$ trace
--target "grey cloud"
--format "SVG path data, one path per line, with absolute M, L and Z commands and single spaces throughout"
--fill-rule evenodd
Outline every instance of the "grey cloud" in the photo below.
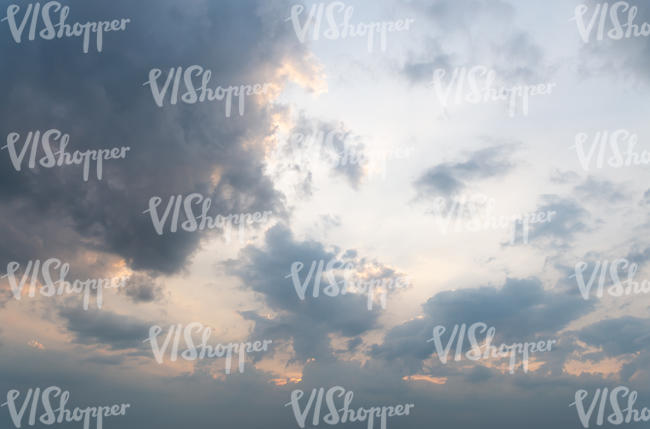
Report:
M 635 250 L 631 251 L 628 255 L 627 257 L 631 262 L 636 263 L 643 265 L 649 261 L 650 259 L 650 247 L 648 247 L 641 251 L 637 250 Z
M 126 295 L 134 302 L 151 302 L 160 300 L 163 295 L 163 286 L 157 283 L 156 279 L 148 275 L 137 273 L 127 279 L 125 288 L 123 290 Z
M 331 355 L 328 333 L 336 333 L 348 337 L 353 337 L 377 326 L 378 310 L 366 311 L 364 297 L 352 295 L 312 298 L 311 293 L 313 281 L 308 286 L 305 300 L 301 301 L 297 295 L 291 279 L 286 277 L 290 272 L 291 265 L 296 261 L 303 261 L 305 267 L 301 277 L 304 282 L 312 261 L 328 261 L 337 255 L 327 250 L 319 243 L 312 241 L 296 242 L 287 228 L 279 224 L 267 232 L 264 249 L 259 249 L 249 246 L 243 250 L 240 259 L 228 261 L 226 265 L 228 271 L 240 278 L 245 286 L 262 295 L 266 304 L 272 309 L 281 313 L 274 319 L 270 320 L 249 312 L 242 315 L 256 322 L 255 331 L 257 335 L 286 340 L 293 339 L 293 346 L 297 359 L 304 360 L 313 357 L 326 358 Z
M 646 204 L 650 204 L 650 189 L 649 189 L 645 191 L 643 195 L 643 202 Z
M 289 132 L 289 140 L 279 145 L 278 150 L 282 154 L 284 163 L 280 170 L 281 173 L 285 171 L 299 171 L 303 176 L 301 185 L 303 193 L 309 197 L 312 193 L 313 180 L 311 171 L 312 163 L 321 162 L 325 163 L 333 176 L 344 178 L 354 189 L 358 188 L 364 175 L 364 168 L 367 162 L 364 142 L 362 138 L 355 134 L 342 123 L 329 122 L 316 119 L 311 119 L 302 114 L 298 119 L 296 124 Z
M 639 352 L 650 348 L 650 319 L 644 319 L 628 316 L 620 318 L 600 321 L 588 326 L 577 333 L 578 337 L 587 344 L 602 348 L 606 356 L 616 356 L 624 354 Z
M 575 35 L 581 46 L 578 61 L 578 71 L 583 77 L 600 76 L 605 75 L 627 85 L 631 88 L 637 88 L 641 85 L 647 84 L 650 78 L 649 68 L 650 64 L 650 40 L 647 36 L 624 38 L 617 40 L 612 40 L 608 38 L 607 34 L 613 27 L 608 15 L 604 28 L 604 40 L 597 40 L 598 22 L 594 27 L 589 37 L 589 41 L 584 43 L 576 26 Z M 636 16 L 633 23 L 640 27 L 645 23 L 650 23 L 650 8 L 647 2 L 640 0 L 626 0 L 628 6 L 636 8 Z M 588 23 L 598 3 L 602 6 L 603 2 L 590 0 L 586 2 L 576 2 L 569 10 L 572 17 L 574 8 L 580 4 L 587 4 L 589 8 L 583 18 Z M 623 11 L 619 9 L 619 18 L 622 24 L 626 24 L 629 10 Z M 577 25 L 573 21 L 572 25 Z
M 576 186 L 574 190 L 577 194 L 587 199 L 604 201 L 612 203 L 617 203 L 628 199 L 628 194 L 624 187 L 607 180 L 588 177 L 584 182 Z
M 24 136 L 30 130 L 58 129 L 71 135 L 69 151 L 129 146 L 126 159 L 105 162 L 102 181 L 82 182 L 81 169 L 71 166 L 49 169 L 14 171 L 5 150 L 0 158 L 0 194 L 3 218 L 14 219 L 11 225 L 3 225 L 2 234 L 18 239 L 0 252 L 10 259 L 23 258 L 36 250 L 29 244 L 42 239 L 54 255 L 71 251 L 70 243 L 77 243 L 77 250 L 90 249 L 123 257 L 132 268 L 170 273 L 179 270 L 205 234 L 183 232 L 158 236 L 144 212 L 152 195 L 161 197 L 198 192 L 213 198 L 211 215 L 271 210 L 278 216 L 284 216 L 283 196 L 275 190 L 271 181 L 263 172 L 263 152 L 259 142 L 270 130 L 272 109 L 257 105 L 248 97 L 245 115 L 240 118 L 235 108 L 231 118 L 225 118 L 223 102 L 156 107 L 149 88 L 143 85 L 151 69 L 199 64 L 213 71 L 211 86 L 262 83 L 274 80 L 274 68 L 293 58 L 298 65 L 304 50 L 283 20 L 287 3 L 246 1 L 231 5 L 225 14 L 221 4 L 202 0 L 182 7 L 175 1 L 133 3 L 120 0 L 109 4 L 74 3 L 69 20 L 97 17 L 128 17 L 132 21 L 126 32 L 106 33 L 103 53 L 82 53 L 79 39 L 14 43 L 10 36 L 0 40 L 0 54 L 13 62 L 0 70 L 0 89 L 7 95 L 0 109 L 0 129 L 5 136 L 14 130 Z M 39 223 L 50 222 L 73 229 L 64 237 L 57 237 L 66 231 L 55 228 L 40 228 Z M 23 231 L 23 238 L 14 231 Z
M 433 344 L 426 341 L 431 338 L 434 326 L 441 325 L 447 327 L 447 336 L 454 325 L 482 322 L 495 327 L 496 331 L 495 343 L 532 341 L 537 338 L 554 339 L 555 333 L 573 321 L 593 310 L 593 304 L 574 294 L 563 292 L 555 293 L 545 290 L 539 280 L 535 278 L 527 279 L 507 279 L 502 288 L 484 287 L 440 292 L 429 299 L 423 306 L 423 317 L 414 319 L 393 328 L 387 332 L 383 343 L 372 348 L 372 355 L 391 361 L 395 360 L 405 367 L 414 370 L 421 370 L 422 361 L 434 354 Z
M 430 168 L 420 175 L 414 184 L 420 198 L 429 198 L 439 196 L 451 197 L 464 191 L 469 185 L 478 180 L 505 175 L 514 168 L 515 164 L 510 157 L 517 146 L 513 144 L 503 144 L 480 149 L 468 154 L 465 161 L 443 163 Z
M 590 218 L 590 213 L 575 200 L 570 198 L 562 197 L 555 195 L 543 195 L 541 199 L 542 201 L 535 211 L 536 212 L 554 213 L 549 222 L 541 223 L 531 223 L 528 238 L 529 242 L 552 247 L 564 248 L 569 247 L 577 234 L 590 230 L 587 222 Z M 521 244 L 523 231 L 521 227 L 516 230 L 517 236 L 515 242 Z
M 544 63 L 544 54 L 541 46 L 524 30 L 516 25 L 516 9 L 512 4 L 502 1 L 464 0 L 459 1 L 445 0 L 432 2 L 404 0 L 417 14 L 421 28 L 426 28 L 426 37 L 421 45 L 427 48 L 412 52 L 402 71 L 405 77 L 414 83 L 432 79 L 434 69 L 441 68 L 448 70 L 453 67 L 471 67 L 477 65 L 484 65 L 494 70 L 499 78 L 513 82 L 530 82 L 536 79 L 541 79 L 543 74 L 551 73 L 551 68 Z
M 562 171 L 557 169 L 552 172 L 551 180 L 553 183 L 562 184 L 567 184 L 575 182 L 581 177 L 573 171 Z
M 433 297 L 424 305 L 424 309 L 436 323 L 448 325 L 456 323 L 468 323 L 474 321 L 481 321 L 497 327 L 497 334 L 505 341 L 520 339 L 540 334 L 549 335 L 559 330 L 570 322 L 587 313 L 594 305 L 574 296 L 546 291 L 539 280 L 535 278 L 521 279 L 512 279 L 508 278 L 502 288 L 484 287 L 476 289 L 464 289 L 453 292 L 442 292 Z
M 317 267 L 307 285 L 304 300 L 300 300 L 289 275 L 293 262 L 303 262 L 303 268 L 299 275 L 301 282 L 307 281 L 312 264 L 323 260 L 325 265 L 332 259 L 341 260 L 336 250 L 326 250 L 321 243 L 313 241 L 298 241 L 294 239 L 289 229 L 281 224 L 273 227 L 267 233 L 263 249 L 251 246 L 243 250 L 238 260 L 232 260 L 225 263 L 227 271 L 241 279 L 243 286 L 261 294 L 263 301 L 278 315 L 272 319 L 259 316 L 256 312 L 248 311 L 241 314 L 248 319 L 255 321 L 255 334 L 288 341 L 292 340 L 297 359 L 302 360 L 317 356 L 322 359 L 332 356 L 328 335 L 334 333 L 350 339 L 378 327 L 378 318 L 381 307 L 376 302 L 371 310 L 367 310 L 367 299 L 365 295 L 350 294 L 328 297 L 322 291 L 328 281 L 326 277 L 322 278 L 320 297 L 312 297 Z M 399 274 L 379 263 L 372 263 L 362 258 L 355 257 L 353 252 L 345 251 L 345 255 L 362 271 L 371 265 L 377 274 L 373 278 L 397 278 Z M 337 280 L 342 287 L 343 279 L 337 276 Z
M 74 335 L 75 342 L 88 345 L 96 345 L 102 348 L 108 348 L 112 350 L 139 349 L 143 347 L 141 342 L 148 337 L 150 324 L 130 316 L 119 315 L 105 310 L 100 312 L 92 311 L 85 311 L 80 308 L 72 307 L 64 307 L 58 312 L 66 324 L 67 330 Z

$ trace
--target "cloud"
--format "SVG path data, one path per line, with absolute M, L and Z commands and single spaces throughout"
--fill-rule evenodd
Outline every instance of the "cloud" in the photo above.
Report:
M 589 228 L 586 222 L 590 217 L 590 213 L 575 200 L 565 197 L 550 195 L 542 195 L 542 203 L 536 208 L 535 212 L 553 213 L 549 222 L 543 223 L 530 224 L 530 229 L 528 233 L 528 242 L 546 246 L 549 248 L 565 248 L 571 245 L 576 235 L 589 230 Z M 514 242 L 521 244 L 523 231 L 519 227 L 516 232 L 517 236 Z
M 564 292 L 556 293 L 545 290 L 538 278 L 518 279 L 507 278 L 502 288 L 487 286 L 483 287 L 440 292 L 429 299 L 422 307 L 422 315 L 388 330 L 383 343 L 372 348 L 372 356 L 392 361 L 396 360 L 412 371 L 422 370 L 422 363 L 434 353 L 434 348 L 428 340 L 432 337 L 433 328 L 440 325 L 446 327 L 448 333 L 452 330 L 454 325 L 482 322 L 497 329 L 494 344 L 533 341 L 537 338 L 553 339 L 557 332 L 593 309 L 593 304 L 574 294 Z
M 641 265 L 645 265 L 650 259 L 650 246 L 641 251 L 635 250 L 630 252 L 627 257 L 631 262 L 636 263 Z
M 532 36 L 516 25 L 516 8 L 511 4 L 503 1 L 463 0 L 459 1 L 443 0 L 434 2 L 403 0 L 404 4 L 412 8 L 418 16 L 419 26 L 428 29 L 419 46 L 425 47 L 412 51 L 402 70 L 403 75 L 413 83 L 431 81 L 435 69 L 441 68 L 449 71 L 453 67 L 470 67 L 482 64 L 495 71 L 499 78 L 512 82 L 520 81 L 527 82 L 542 78 L 542 74 L 550 73 L 550 69 L 544 62 L 544 54 L 541 46 L 533 40 Z
M 0 72 L 0 88 L 5 95 L 0 111 L 0 128 L 4 136 L 16 131 L 22 136 L 17 146 L 21 148 L 28 131 L 56 129 L 71 136 L 68 151 L 130 146 L 126 159 L 105 161 L 102 180 L 83 181 L 80 166 L 14 170 L 5 149 L 0 154 L 0 216 L 13 222 L 0 224 L 0 234 L 13 240 L 0 246 L 0 253 L 12 260 L 27 257 L 38 251 L 32 243 L 47 242 L 48 252 L 55 254 L 91 249 L 124 258 L 133 269 L 172 273 L 178 271 L 206 234 L 182 232 L 157 236 L 147 215 L 143 214 L 150 198 L 199 192 L 212 198 L 211 215 L 271 210 L 279 217 L 284 213 L 283 198 L 263 171 L 264 151 L 260 143 L 271 128 L 273 107 L 247 97 L 245 115 L 240 117 L 236 108 L 228 119 L 222 102 L 156 107 L 149 86 L 142 86 L 152 68 L 168 68 L 197 64 L 212 70 L 211 87 L 271 82 L 281 87 L 288 77 L 278 78 L 276 71 L 282 64 L 303 63 L 304 47 L 297 42 L 289 27 L 282 25 L 287 3 L 243 1 L 226 9 L 211 1 L 198 1 L 183 8 L 169 0 L 150 5 L 119 0 L 110 4 L 82 3 L 71 5 L 69 21 L 86 17 L 128 17 L 132 21 L 125 32 L 105 33 L 103 53 L 82 53 L 79 39 L 25 41 L 17 45 L 10 36 L 0 40 L 0 55 L 13 61 Z
M 157 284 L 155 278 L 144 274 L 134 274 L 126 281 L 126 285 L 123 291 L 132 301 L 137 303 L 142 302 L 151 302 L 160 300 L 163 295 L 163 286 Z
M 277 149 L 277 174 L 285 174 L 289 172 L 297 172 L 301 174 L 301 181 L 302 194 L 308 196 L 312 195 L 313 170 L 321 166 L 328 170 L 331 176 L 343 178 L 353 189 L 358 189 L 365 174 L 365 168 L 368 163 L 368 158 L 365 151 L 365 145 L 362 137 L 355 134 L 342 123 L 330 122 L 317 119 L 311 119 L 302 114 L 298 118 L 295 125 L 289 130 L 289 135 L 285 142 L 279 143 Z
M 618 40 L 608 38 L 608 32 L 614 28 L 609 16 L 612 12 L 610 8 L 607 18 L 604 22 L 603 40 L 598 40 L 598 23 L 592 30 L 586 43 L 582 38 L 576 26 L 575 37 L 581 45 L 578 60 L 578 71 L 582 77 L 605 76 L 611 80 L 619 81 L 634 87 L 641 85 L 647 85 L 650 80 L 649 68 L 650 64 L 650 39 L 646 36 L 634 37 L 624 37 Z M 629 16 L 631 7 L 635 9 L 634 24 L 641 28 L 644 23 L 650 23 L 650 8 L 647 2 L 640 0 L 628 0 L 621 4 L 628 6 L 618 10 L 618 18 L 621 24 L 626 24 Z M 582 19 L 587 23 L 595 12 L 597 6 L 604 3 L 594 0 L 590 0 L 584 4 L 589 7 Z M 583 3 L 584 2 L 576 2 L 574 8 Z M 623 27 L 623 32 L 627 31 L 627 27 Z M 573 18 L 573 7 L 570 14 Z
M 628 316 L 618 318 L 599 321 L 580 330 L 577 334 L 579 339 L 590 345 L 598 347 L 602 349 L 606 356 L 618 356 L 623 354 L 634 353 L 650 349 L 650 319 L 644 319 Z
M 540 188 L 538 210 L 556 211 L 550 223 L 531 225 L 532 252 L 477 243 L 441 250 L 412 218 L 385 232 L 370 225 L 349 225 L 350 215 L 336 210 L 323 218 L 318 204 L 298 208 L 297 220 L 288 216 L 294 201 L 321 200 L 316 166 L 294 161 L 280 144 L 280 174 L 297 173 L 298 199 L 292 199 L 282 181 L 267 170 L 274 137 L 296 107 L 308 111 L 283 133 L 333 133 L 331 145 L 319 144 L 314 165 L 341 153 L 347 145 L 364 154 L 373 144 L 358 133 L 369 121 L 390 121 L 391 107 L 359 115 L 351 110 L 332 111 L 341 100 L 314 98 L 324 87 L 324 75 L 353 69 L 370 72 L 359 81 L 347 74 L 345 83 L 362 89 L 369 79 L 381 79 L 381 89 L 400 91 L 400 83 L 382 80 L 395 68 L 384 56 L 332 56 L 328 40 L 318 45 L 328 68 L 317 65 L 286 19 L 293 4 L 287 0 L 115 2 L 72 2 L 70 20 L 130 18 L 133 24 L 124 33 L 106 32 L 103 52 L 82 54 L 80 39 L 12 42 L 6 21 L 0 23 L 0 55 L 7 60 L 0 69 L 0 135 L 56 128 L 71 135 L 70 150 L 130 146 L 126 160 L 105 162 L 103 181 L 82 182 L 79 167 L 14 171 L 6 150 L 0 150 L 0 251 L 2 263 L 55 257 L 71 263 L 71 278 L 90 278 L 117 272 L 131 275 L 117 310 L 85 310 L 67 305 L 78 298 L 12 301 L 0 309 L 0 380 L 11 390 L 57 385 L 71 391 L 69 407 L 131 403 L 127 416 L 105 422 L 121 428 L 297 427 L 289 402 L 292 389 L 306 390 L 341 385 L 354 392 L 353 407 L 414 403 L 412 415 L 388 420 L 389 427 L 529 428 L 574 427 L 581 424 L 571 403 L 577 389 L 593 389 L 623 383 L 639 390 L 641 399 L 650 397 L 648 320 L 642 313 L 598 321 L 610 302 L 582 299 L 573 278 L 571 252 L 599 215 L 582 202 L 639 202 L 617 183 L 558 170 L 550 179 L 575 195 L 553 195 Z M 547 28 L 521 28 L 519 15 L 533 24 L 541 9 L 573 32 L 569 7 L 529 6 L 497 0 L 393 0 L 384 4 L 394 17 L 416 16 L 416 24 L 403 39 L 415 43 L 407 50 L 394 50 L 403 61 L 402 78 L 417 87 L 430 78 L 433 69 L 482 64 L 494 69 L 501 79 L 529 82 L 553 71 L 535 38 Z M 241 332 L 241 317 L 251 339 L 273 339 L 272 352 L 249 356 L 245 373 L 224 374 L 223 363 L 208 359 L 168 366 L 155 364 L 149 345 L 143 342 L 152 323 L 169 325 L 173 320 L 148 320 L 219 299 L 231 288 L 197 289 L 198 295 L 167 293 L 172 285 L 185 286 L 181 274 L 198 251 L 190 275 L 204 278 L 217 263 L 243 291 L 244 299 L 228 298 L 238 315 L 218 315 L 220 332 Z M 399 206 L 390 203 L 412 185 L 419 199 L 450 198 L 498 181 L 500 194 L 512 189 L 506 181 L 518 181 L 517 145 L 485 138 L 480 149 L 413 170 L 419 159 L 383 186 L 363 190 L 364 163 L 337 163 L 319 171 L 349 186 L 369 210 Z M 244 248 L 228 247 L 228 261 L 208 243 L 220 231 L 157 235 L 145 210 L 151 196 L 169 197 L 193 192 L 212 197 L 211 215 L 271 210 L 278 223 Z M 478 321 L 496 327 L 497 343 L 557 338 L 553 351 L 534 357 L 537 369 L 505 375 L 492 361 L 440 363 L 429 340 L 434 326 Z M 260 100 L 247 99 L 245 115 L 225 118 L 223 103 L 157 107 L 145 82 L 150 69 L 193 65 L 211 68 L 214 86 L 271 82 L 271 94 Z M 290 275 L 293 262 L 304 263 L 299 279 L 304 282 L 313 262 L 334 260 L 354 265 L 353 278 L 379 281 L 403 276 L 400 270 L 366 255 L 375 253 L 412 269 L 416 279 L 435 280 L 414 290 L 390 292 L 386 311 L 376 302 L 370 312 L 363 293 L 332 297 L 322 294 L 313 297 L 314 278 L 308 281 L 305 300 L 299 298 Z M 608 76 L 629 66 L 639 76 L 647 76 L 647 38 L 615 44 L 589 44 L 595 55 L 603 55 L 602 72 Z M 524 142 L 549 128 L 543 117 L 540 122 L 524 120 L 513 129 Z M 583 255 L 587 262 L 611 253 L 611 243 L 625 243 L 627 238 L 600 234 L 592 239 L 606 247 Z M 614 246 L 638 264 L 650 259 L 641 233 L 632 246 Z M 574 117 L 553 121 L 560 134 L 573 135 L 562 127 L 588 120 L 593 102 Z M 446 279 L 491 276 L 474 287 L 458 289 Z M 569 372 L 567 361 L 581 368 L 607 366 L 605 373 Z M 408 121 L 391 123 L 385 140 L 413 125 Z M 543 260 L 553 262 L 557 272 L 535 272 Z M 309 227 L 325 238 L 317 241 L 299 233 Z M 545 166 L 536 159 L 530 174 L 544 174 Z M 345 47 L 365 44 L 365 40 L 335 41 Z M 548 48 L 563 55 L 572 48 L 569 44 Z M 643 180 L 641 169 L 629 169 L 633 180 Z M 297 93 L 290 80 L 314 94 Z M 351 112 L 342 124 L 337 114 Z M 361 422 L 339 425 L 359 429 Z
M 450 197 L 461 193 L 471 184 L 482 179 L 503 176 L 512 170 L 515 166 L 510 157 L 517 146 L 513 144 L 502 144 L 481 149 L 468 154 L 465 161 L 443 163 L 430 168 L 423 173 L 414 183 L 419 198 L 430 198 L 438 196 Z
M 330 260 L 339 261 L 334 270 L 344 262 L 350 262 L 354 268 L 354 276 L 362 275 L 364 280 L 396 279 L 402 275 L 380 263 L 369 261 L 349 251 L 327 250 L 321 243 L 314 241 L 297 241 L 286 226 L 279 224 L 267 231 L 263 248 L 251 246 L 245 248 L 237 260 L 230 260 L 224 264 L 228 273 L 239 278 L 244 288 L 257 292 L 275 316 L 271 318 L 264 317 L 254 310 L 241 313 L 244 317 L 255 322 L 255 332 L 257 336 L 292 341 L 296 359 L 303 361 L 313 357 L 321 359 L 331 358 L 332 354 L 329 335 L 334 334 L 350 339 L 379 327 L 378 319 L 381 306 L 375 302 L 371 310 L 367 309 L 367 294 L 352 293 L 327 296 L 323 291 L 329 281 L 326 272 L 319 281 L 318 265 L 322 260 L 325 273 Z M 290 275 L 292 264 L 297 262 L 304 264 L 298 280 L 305 283 L 305 300 L 300 300 Z M 336 277 L 339 287 L 343 287 L 343 277 L 331 270 Z M 320 282 L 319 297 L 313 296 L 316 282 Z M 312 274 L 308 275 L 309 269 L 315 269 Z
M 577 194 L 586 199 L 606 201 L 611 203 L 615 203 L 627 200 L 628 198 L 627 192 L 622 185 L 619 185 L 607 180 L 588 177 L 584 182 L 574 187 L 574 190 Z
M 65 307 L 59 310 L 59 314 L 66 324 L 67 330 L 74 335 L 74 341 L 79 344 L 100 346 L 98 348 L 108 348 L 112 350 L 121 350 L 142 348 L 142 341 L 148 337 L 150 324 L 130 316 L 121 315 L 104 310 L 100 312 L 90 311 L 84 311 L 79 308 Z
M 567 184 L 572 183 L 578 181 L 580 177 L 576 172 L 568 170 L 566 171 L 555 169 L 551 176 L 551 182 L 558 184 Z

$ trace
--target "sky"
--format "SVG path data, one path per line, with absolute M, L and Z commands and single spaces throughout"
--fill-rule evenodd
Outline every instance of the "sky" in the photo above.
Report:
M 329 2 L 280 0 L 9 1 L 0 10 L 0 294 L 0 427 L 50 427 L 38 419 L 47 405 L 25 401 L 28 393 L 54 386 L 69 392 L 68 409 L 130 404 L 124 415 L 104 417 L 103 428 L 215 428 L 374 427 L 367 421 L 327 421 L 327 394 L 342 409 L 344 392 L 353 392 L 350 409 L 413 404 L 408 414 L 386 417 L 385 427 L 482 429 L 647 426 L 648 422 L 617 421 L 615 403 L 625 410 L 634 390 L 638 395 L 634 409 L 650 408 L 650 184 L 650 104 L 650 4 L 644 2 L 453 0 L 398 0 Z M 469 339 L 471 330 L 480 346 L 490 331 L 493 346 L 546 342 L 546 349 L 504 356 L 480 355 Z M 83 292 L 42 293 L 58 284 L 117 279 L 84 302 Z M 188 340 L 200 345 L 204 328 L 212 330 L 205 343 L 222 351 L 221 357 L 182 358 Z M 224 346 L 249 342 L 249 352 L 226 358 Z M 374 23 L 374 38 L 348 36 Z M 82 421 L 54 422 L 60 428 L 83 427 Z M 193 225 L 188 215 L 205 209 L 206 217 Z M 170 354 L 176 340 L 179 344 L 178 360 Z

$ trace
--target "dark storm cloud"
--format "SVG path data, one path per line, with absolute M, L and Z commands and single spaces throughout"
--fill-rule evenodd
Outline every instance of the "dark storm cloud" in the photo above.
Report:
M 469 185 L 478 180 L 505 175 L 513 169 L 515 164 L 510 158 L 517 145 L 513 144 L 503 144 L 478 150 L 467 155 L 467 160 L 460 162 L 448 162 L 429 168 L 413 183 L 420 198 L 429 198 L 439 196 L 451 197 L 464 191 Z
M 221 2 L 199 1 L 184 5 L 171 1 L 133 3 L 120 0 L 108 3 L 72 2 L 69 20 L 131 18 L 126 31 L 105 33 L 103 52 L 83 54 L 79 39 L 12 41 L 6 21 L 0 27 L 0 55 L 11 60 L 0 64 L 0 88 L 5 96 L 0 112 L 0 134 L 4 140 L 11 131 L 24 136 L 31 130 L 57 129 L 70 134 L 69 151 L 130 146 L 126 159 L 105 161 L 102 181 L 82 182 L 81 168 L 70 166 L 17 172 L 13 169 L 6 149 L 0 152 L 0 217 L 12 221 L 2 225 L 1 235 L 14 238 L 10 246 L 4 240 L 0 252 L 7 259 L 27 258 L 39 250 L 31 243 L 46 242 L 49 253 L 58 254 L 85 248 L 121 255 L 134 269 L 148 269 L 169 273 L 179 269 L 199 242 L 201 232 L 156 235 L 149 217 L 143 213 L 152 195 L 166 199 L 172 195 L 199 192 L 214 199 L 210 215 L 270 210 L 280 217 L 284 212 L 282 198 L 262 171 L 261 139 L 269 132 L 270 112 L 247 97 L 245 115 L 240 117 L 235 107 L 231 118 L 225 118 L 223 102 L 156 107 L 149 87 L 144 85 L 152 68 L 162 69 L 197 64 L 212 70 L 211 87 L 269 82 L 274 79 L 273 70 L 285 61 L 300 61 L 302 48 L 282 19 L 286 13 L 285 3 L 248 1 L 225 4 Z M 215 172 L 220 179 L 216 187 L 212 184 Z

